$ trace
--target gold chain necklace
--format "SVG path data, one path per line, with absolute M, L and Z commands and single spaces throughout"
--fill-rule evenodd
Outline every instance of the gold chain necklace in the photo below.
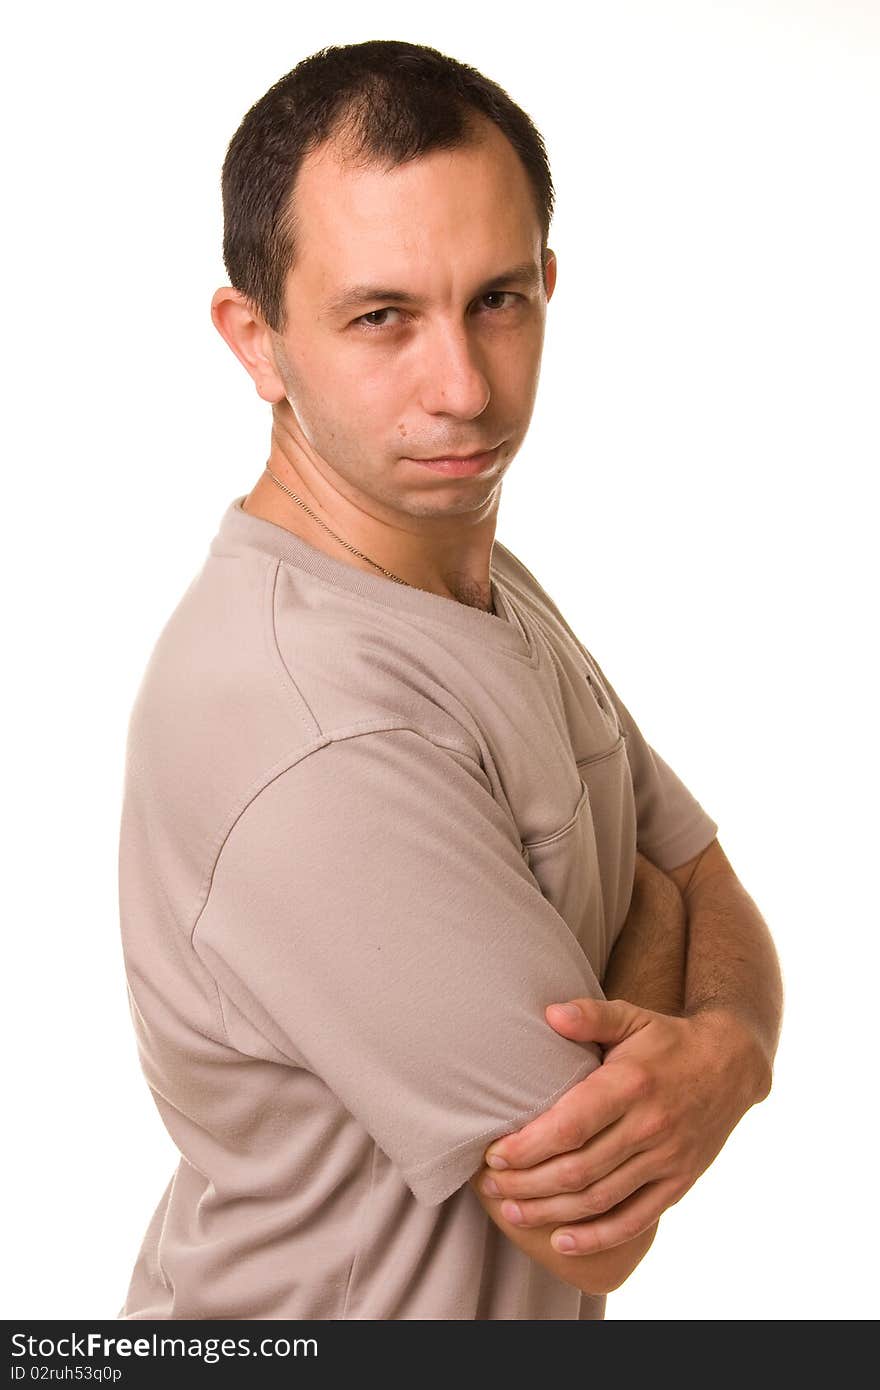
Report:
M 278 478 L 266 463 L 265 470 L 274 481 L 286 492 L 317 522 L 336 540 L 352 553 L 363 559 L 380 570 L 382 574 L 396 582 L 407 587 L 417 587 L 389 571 L 365 554 L 347 542 L 333 531 L 321 518 L 316 515 L 296 493 Z M 492 616 L 497 616 L 494 604 L 488 611 Z
M 386 569 L 344 540 L 331 530 L 321 518 L 317 516 L 297 494 L 273 474 L 267 463 L 265 470 L 274 481 L 286 492 L 335 539 L 352 553 L 367 561 L 378 569 L 387 577 L 408 587 L 416 587 Z

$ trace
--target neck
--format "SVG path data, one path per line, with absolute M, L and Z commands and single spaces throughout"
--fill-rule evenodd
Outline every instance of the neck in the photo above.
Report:
M 268 464 L 272 474 L 295 493 L 309 509 L 307 513 L 265 470 L 243 504 L 244 510 L 284 527 L 331 557 L 375 575 L 384 569 L 409 585 L 492 612 L 490 565 L 500 493 L 500 483 L 487 507 L 461 515 L 431 516 L 398 512 L 371 497 L 359 502 L 335 483 L 333 470 L 308 449 L 292 448 L 274 432 Z M 364 558 L 351 552 L 341 541 L 363 552 Z

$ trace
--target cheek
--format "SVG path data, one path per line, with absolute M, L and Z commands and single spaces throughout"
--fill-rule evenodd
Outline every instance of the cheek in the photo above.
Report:
M 512 344 L 509 351 L 499 351 L 492 359 L 490 381 L 495 408 L 506 417 L 517 419 L 529 413 L 536 392 L 540 357 L 524 350 L 523 345 L 519 344 L 515 351 Z
M 312 434 L 340 438 L 353 434 L 367 422 L 375 417 L 382 391 L 388 389 L 388 381 L 376 372 L 358 371 L 351 363 L 329 353 L 320 356 L 313 352 L 306 352 L 296 374 L 295 392 L 290 393 L 290 398 L 301 424 Z
M 342 374 L 337 370 L 337 395 L 332 405 L 337 415 L 344 415 L 350 429 L 382 448 L 400 437 L 399 422 L 411 416 L 410 402 L 412 398 L 408 386 L 406 365 L 375 350 L 363 355 L 357 367 Z
M 372 417 L 382 413 L 383 403 L 399 395 L 406 367 L 398 360 L 375 345 L 365 347 L 360 351 L 331 351 L 321 357 L 309 356 L 307 371 L 317 393 L 334 408 L 347 413 L 354 412 Z
M 404 414 L 395 407 L 396 396 L 389 389 L 389 373 L 362 372 L 355 375 L 340 371 L 337 363 L 334 373 L 317 383 L 304 396 L 303 409 L 299 416 L 300 423 L 313 448 L 352 483 L 372 472 L 375 457 L 394 451 L 394 445 L 399 439 L 398 425 Z

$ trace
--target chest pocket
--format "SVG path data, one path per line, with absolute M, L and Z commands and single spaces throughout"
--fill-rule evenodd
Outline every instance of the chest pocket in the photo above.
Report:
M 568 924 L 601 980 L 615 933 L 628 870 L 629 840 L 633 835 L 634 815 L 624 736 L 620 734 L 610 749 L 577 762 L 581 788 L 576 807 L 568 819 L 552 834 L 523 842 L 523 856 L 546 897 Z

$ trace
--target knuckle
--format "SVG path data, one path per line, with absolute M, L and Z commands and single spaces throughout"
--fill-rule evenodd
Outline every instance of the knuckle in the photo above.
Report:
M 652 1075 L 647 1068 L 637 1063 L 630 1063 L 625 1077 L 625 1098 L 631 1103 L 642 1100 L 648 1099 L 652 1092 L 654 1083 Z
M 595 1215 L 605 1212 L 613 1203 L 602 1189 L 593 1186 L 583 1195 L 582 1206 L 584 1215 Z
M 574 1158 L 560 1160 L 558 1175 L 558 1180 L 562 1190 L 568 1192 L 579 1191 L 583 1185 L 583 1175 L 580 1163 Z
M 658 1139 L 663 1137 L 669 1132 L 671 1125 L 671 1116 L 664 1110 L 655 1107 L 640 1121 L 640 1137 L 642 1141 Z
M 576 1118 L 562 1110 L 556 1120 L 556 1138 L 561 1148 L 570 1149 L 580 1145 L 580 1127 Z

